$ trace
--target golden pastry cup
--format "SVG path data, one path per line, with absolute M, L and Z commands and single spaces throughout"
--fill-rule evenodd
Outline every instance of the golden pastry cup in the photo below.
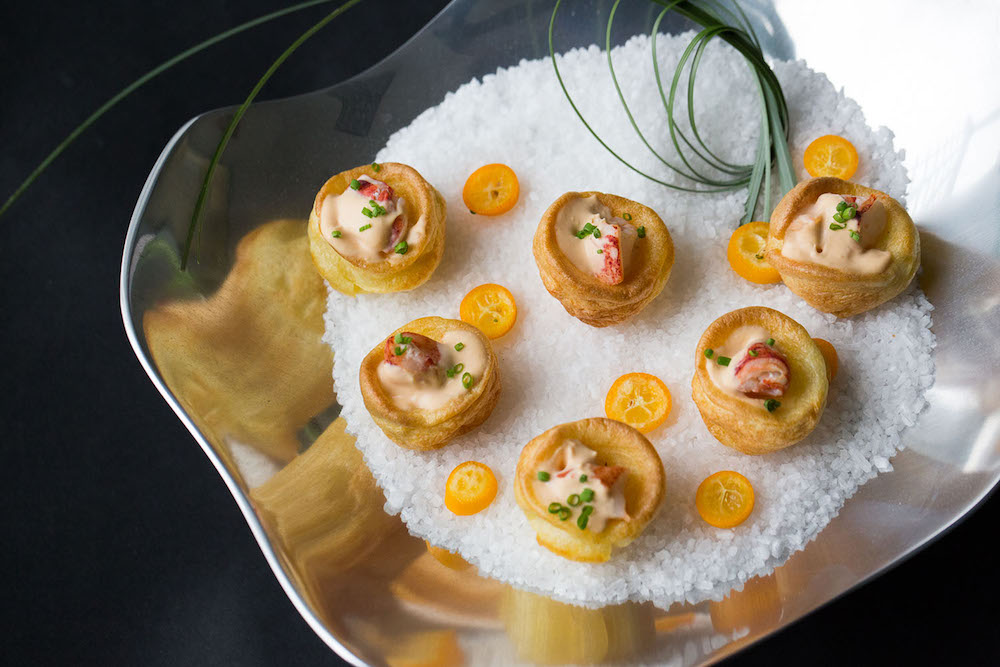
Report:
M 665 490 L 664 468 L 660 457 L 647 438 L 637 430 L 621 422 L 605 418 L 590 418 L 553 427 L 531 440 L 523 449 L 517 465 L 514 484 L 515 498 L 536 533 L 537 543 L 565 558 L 583 562 L 604 562 L 610 559 L 613 549 L 624 547 L 635 539 L 652 520 L 663 501 Z M 597 453 L 597 464 L 622 466 L 628 471 L 624 484 L 625 505 L 629 520 L 611 519 L 601 533 L 578 529 L 575 521 L 560 521 L 557 516 L 548 512 L 548 505 L 535 494 L 533 481 L 539 468 L 549 461 L 567 439 L 576 439 Z
M 475 327 L 462 321 L 437 317 L 426 317 L 415 320 L 392 332 L 389 336 L 404 332 L 421 334 L 439 342 L 448 331 L 461 330 L 478 339 L 486 352 L 488 363 L 482 377 L 477 378 L 468 392 L 435 410 L 415 409 L 409 410 L 398 408 L 383 388 L 377 374 L 378 365 L 383 361 L 385 338 L 381 339 L 362 361 L 359 375 L 361 392 L 365 405 L 375 422 L 388 438 L 403 448 L 414 450 L 431 450 L 443 447 L 455 438 L 477 427 L 486 420 L 493 410 L 499 397 L 501 386 L 498 361 L 490 340 Z
M 410 290 L 425 282 L 438 266 L 444 251 L 446 210 L 446 204 L 439 192 L 412 167 L 399 163 L 385 162 L 377 173 L 369 164 L 342 172 L 330 178 L 317 193 L 309 219 L 308 234 L 313 261 L 320 274 L 338 291 L 351 296 L 360 293 L 384 293 Z M 343 257 L 322 235 L 320 224 L 322 206 L 327 196 L 341 194 L 348 188 L 351 181 L 363 175 L 387 183 L 398 197 L 405 199 L 405 213 L 412 227 L 422 216 L 426 221 L 426 234 L 422 242 L 395 261 L 368 262 L 362 259 Z
M 593 191 L 583 192 L 567 192 L 554 201 L 543 214 L 533 239 L 533 252 L 542 282 L 551 295 L 558 299 L 569 314 L 593 327 L 604 327 L 622 322 L 638 313 L 661 292 L 669 277 L 674 260 L 674 247 L 670 234 L 662 220 L 652 209 L 639 203 L 619 196 Z M 631 215 L 631 224 L 645 227 L 645 238 L 636 240 L 625 279 L 619 285 L 607 285 L 576 267 L 559 248 L 556 233 L 556 219 L 561 209 L 572 199 L 594 196 L 616 216 Z
M 745 454 L 756 455 L 774 452 L 794 444 L 806 437 L 817 425 L 824 410 L 828 389 L 828 382 L 825 361 L 819 348 L 804 327 L 783 313 L 766 307 L 754 306 L 729 312 L 715 320 L 702 335 L 695 352 L 695 372 L 692 381 L 692 397 L 709 432 L 723 444 Z M 736 329 L 743 326 L 762 326 L 776 341 L 775 347 L 787 360 L 791 375 L 787 392 L 778 399 L 782 405 L 770 413 L 762 406 L 748 403 L 726 393 L 713 382 L 706 369 L 706 363 L 716 363 L 715 359 L 705 358 L 705 349 L 719 350 Z
M 897 201 L 880 191 L 833 177 L 822 177 L 803 181 L 785 195 L 772 213 L 765 255 L 767 262 L 778 271 L 784 283 L 795 293 L 816 309 L 842 317 L 849 317 L 869 310 L 893 298 L 903 291 L 913 278 L 920 262 L 920 247 L 918 231 L 908 213 Z M 862 200 L 874 194 L 881 200 L 887 211 L 886 227 L 875 248 L 889 252 L 892 260 L 885 270 L 874 274 L 859 273 L 790 259 L 781 254 L 787 228 L 798 215 L 825 193 L 855 196 Z

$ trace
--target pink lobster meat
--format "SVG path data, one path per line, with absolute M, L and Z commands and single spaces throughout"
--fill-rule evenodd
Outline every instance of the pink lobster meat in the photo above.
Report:
M 386 339 L 384 347 L 384 361 L 389 364 L 397 366 L 414 375 L 419 375 L 438 365 L 442 356 L 437 342 L 430 338 L 422 335 L 410 332 L 403 332 L 399 335 L 405 340 L 409 338 L 409 342 L 396 342 L 395 337 L 391 336 Z M 397 354 L 398 350 L 402 354 Z
M 754 343 L 734 368 L 734 374 L 739 382 L 738 390 L 751 398 L 774 398 L 783 396 L 790 382 L 790 369 L 785 358 L 772 348 L 764 343 Z
M 396 209 L 396 198 L 393 188 L 384 182 L 378 181 L 359 180 L 360 186 L 358 191 L 362 196 L 379 203 L 389 214 Z M 408 228 L 408 224 L 404 215 L 400 215 L 393 222 L 388 240 L 382 251 L 388 254 L 394 252 L 396 246 L 404 236 Z

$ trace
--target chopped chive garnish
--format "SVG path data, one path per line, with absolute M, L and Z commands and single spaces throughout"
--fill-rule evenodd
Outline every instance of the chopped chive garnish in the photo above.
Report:
M 844 201 L 839 202 L 836 207 L 837 212 L 843 212 L 848 206 L 846 202 Z
M 853 207 L 848 207 L 842 214 L 843 220 L 849 220 L 855 217 L 856 213 L 856 209 Z
M 719 365 L 724 366 L 729 366 L 731 359 L 730 357 L 720 356 L 715 359 Z
M 851 238 L 857 242 L 860 242 L 861 238 L 859 233 L 851 229 L 850 234 Z
M 594 490 L 587 488 L 582 491 L 580 495 L 581 499 L 585 502 L 591 502 L 594 498 Z
M 841 223 L 845 222 L 845 220 L 841 213 L 835 213 L 832 217 L 834 221 L 838 222 L 836 223 Z
M 846 227 L 843 224 L 839 225 L 835 223 L 831 223 L 829 227 L 830 229 L 835 231 L 844 229 Z
M 459 363 L 454 366 L 454 369 L 456 374 L 461 373 L 464 369 L 464 363 Z
M 769 338 L 766 342 L 767 345 L 769 346 L 773 346 L 775 343 L 775 339 L 771 338 Z
M 359 232 L 361 232 L 366 231 L 366 230 L 371 228 L 373 226 L 369 223 L 359 227 Z
M 781 403 L 774 399 L 767 399 L 764 404 L 768 412 L 772 412 L 779 407 L 780 407 Z
M 572 507 L 575 507 L 581 504 L 581 499 L 579 494 L 571 494 L 567 500 L 567 504 Z
M 559 518 L 561 521 L 565 521 L 569 519 L 572 513 L 570 509 L 566 507 L 561 507 L 558 513 Z
M 758 356 L 758 352 L 756 350 L 750 349 L 752 350 L 748 350 L 748 355 L 752 357 L 754 357 Z
M 637 230 L 637 234 L 638 238 L 645 238 L 646 234 L 646 230 L 644 226 L 639 226 Z
M 380 172 L 380 171 L 382 167 L 378 163 L 374 162 L 371 164 L 371 168 L 377 173 Z
M 331 232 L 331 237 L 334 238 L 339 238 L 342 236 L 342 232 L 338 230 L 335 230 Z
M 553 514 L 557 514 L 562 508 L 562 504 L 555 502 L 551 502 L 548 507 L 548 512 Z
M 594 238 L 601 238 L 601 233 L 599 229 L 595 228 L 594 228 L 592 232 Z
M 630 213 L 627 212 L 622 215 L 623 219 L 627 221 L 631 221 L 632 217 Z M 640 227 L 640 231 L 641 230 L 645 228 Z
M 587 481 L 588 480 L 588 476 L 586 474 L 582 474 L 579 478 L 579 481 L 582 483 Z
M 594 507 L 590 505 L 589 505 L 582 507 L 581 511 L 583 515 L 588 516 L 594 511 Z
M 369 218 L 373 218 L 373 212 L 367 208 L 363 208 L 362 210 L 362 214 Z
M 458 342 L 453 348 L 457 351 L 461 351 L 465 347 L 464 343 Z
M 394 347 L 394 352 L 395 356 L 401 356 L 405 352 L 405 348 L 398 346 Z
M 714 354 L 714 350 L 710 348 L 709 348 L 704 351 L 705 358 L 711 359 L 712 358 Z
M 400 344 L 404 342 L 402 333 L 396 333 L 394 337 L 394 342 Z
M 577 523 L 578 527 L 582 530 L 586 529 L 588 523 L 589 515 L 587 514 L 582 514 L 577 518 Z
M 544 471 L 540 471 L 536 474 L 539 481 L 546 482 L 550 480 L 550 473 Z M 558 505 L 558 503 L 553 503 L 553 505 Z M 550 505 L 550 512 L 551 510 L 552 505 Z
M 598 249 L 597 252 L 597 254 L 603 254 L 603 250 L 602 249 Z
M 352 179 L 350 183 L 350 188 L 354 190 L 359 190 L 360 188 L 360 182 L 356 179 Z
M 473 376 L 467 372 L 462 375 L 462 383 L 464 388 L 470 389 L 473 383 Z
M 406 241 L 401 241 L 394 246 L 395 253 L 402 255 L 408 253 L 408 245 Z

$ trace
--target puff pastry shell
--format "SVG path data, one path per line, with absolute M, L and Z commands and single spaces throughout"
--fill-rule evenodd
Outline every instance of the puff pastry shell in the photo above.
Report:
M 381 293 L 411 290 L 424 282 L 433 274 L 444 252 L 446 208 L 444 197 L 412 167 L 398 163 L 386 162 L 377 173 L 369 164 L 342 172 L 330 178 L 318 192 L 309 218 L 308 232 L 311 254 L 316 268 L 334 289 L 349 295 L 368 292 Z M 392 186 L 396 195 L 406 200 L 406 214 L 412 225 L 422 216 L 426 221 L 425 239 L 396 261 L 368 262 L 360 258 L 348 258 L 338 253 L 322 235 L 320 224 L 322 206 L 327 197 L 343 193 L 352 180 L 364 175 Z
M 534 236 L 533 251 L 540 276 L 547 290 L 558 299 L 569 314 L 594 327 L 603 327 L 619 323 L 637 314 L 661 292 L 669 277 L 674 261 L 674 247 L 670 234 L 662 220 L 651 208 L 619 196 L 593 191 L 583 192 L 567 192 L 554 201 L 544 213 Z M 581 270 L 569 260 L 559 247 L 556 232 L 556 223 L 559 212 L 570 200 L 592 196 L 618 217 L 629 213 L 632 225 L 645 227 L 645 238 L 637 240 L 628 263 L 625 278 L 619 285 L 608 285 Z
M 376 369 L 383 360 L 385 337 L 362 360 L 359 374 L 360 386 L 364 403 L 376 423 L 387 437 L 403 448 L 415 450 L 431 450 L 445 446 L 452 440 L 478 426 L 486 420 L 494 408 L 499 397 L 501 387 L 498 361 L 490 341 L 477 328 L 462 321 L 435 317 L 425 317 L 413 321 L 391 333 L 413 332 L 440 341 L 447 331 L 461 330 L 480 341 L 489 360 L 482 377 L 476 379 L 470 390 L 440 408 L 432 410 L 419 409 L 405 410 L 398 407 L 383 388 Z
M 765 307 L 747 307 L 727 313 L 713 322 L 702 335 L 695 352 L 695 372 L 692 382 L 692 396 L 710 433 L 723 444 L 746 454 L 757 455 L 778 451 L 803 439 L 815 428 L 824 410 L 828 389 L 827 369 L 821 351 L 803 326 L 781 312 Z M 705 357 L 705 349 L 720 349 L 735 330 L 744 326 L 762 326 L 776 340 L 775 347 L 786 358 L 790 371 L 790 382 L 778 408 L 770 413 L 761 405 L 746 402 L 726 393 L 713 382 L 705 368 L 717 361 Z
M 869 310 L 893 298 L 905 289 L 912 279 L 920 263 L 920 247 L 918 231 L 908 213 L 897 201 L 880 191 L 833 177 L 822 177 L 803 181 L 785 195 L 772 213 L 765 256 L 768 263 L 778 271 L 784 283 L 795 293 L 816 309 L 842 317 L 849 317 Z M 821 195 L 827 193 L 856 196 L 861 200 L 873 195 L 878 196 L 886 209 L 886 228 L 874 247 L 891 253 L 891 262 L 882 272 L 871 274 L 848 271 L 812 263 L 801 262 L 784 256 L 782 250 L 786 230 L 793 220 Z
M 572 560 L 587 562 L 605 562 L 611 557 L 613 549 L 626 546 L 640 534 L 656 514 L 664 498 L 665 488 L 664 469 L 659 455 L 645 436 L 631 426 L 606 418 L 591 418 L 563 424 L 550 429 L 530 441 L 523 449 L 517 465 L 514 484 L 515 498 L 537 535 L 538 543 L 557 554 Z M 560 521 L 535 494 L 533 482 L 536 473 L 568 439 L 575 439 L 596 452 L 599 464 L 623 466 L 628 471 L 624 484 L 625 508 L 630 519 L 610 519 L 602 533 L 579 529 L 574 522 Z

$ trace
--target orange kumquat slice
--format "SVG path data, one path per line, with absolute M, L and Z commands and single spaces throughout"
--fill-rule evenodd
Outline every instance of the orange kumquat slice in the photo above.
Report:
M 507 165 L 496 163 L 486 165 L 474 171 L 467 180 L 464 186 L 462 195 L 464 203 L 472 213 L 480 215 L 495 216 L 505 213 L 513 208 L 519 199 L 519 183 L 515 172 Z
M 490 505 L 496 496 L 498 487 L 496 478 L 493 472 L 487 465 L 473 461 L 468 461 L 457 466 L 451 473 L 447 479 L 445 492 L 445 506 L 456 515 L 471 515 L 481 511 Z
M 612 385 L 605 400 L 605 410 L 608 417 L 632 426 L 643 433 L 649 433 L 664 422 L 670 414 L 672 403 L 670 391 L 660 378 L 646 373 L 630 373 L 619 377 Z
M 488 337 L 495 340 L 508 332 L 516 321 L 517 313 L 516 303 L 512 294 L 505 287 L 495 284 L 484 284 L 473 289 L 464 297 L 460 305 L 460 317 L 464 322 L 474 325 Z
M 735 230 L 730 239 L 727 249 L 727 258 L 733 270 L 741 277 L 751 282 L 759 284 L 769 284 L 781 282 L 780 274 L 764 258 L 764 251 L 768 236 L 768 230 L 769 226 L 767 222 L 757 221 L 742 225 Z
M 839 365 L 838 355 L 834 346 L 827 340 L 819 338 L 812 338 L 819 348 L 825 360 L 827 368 L 828 381 L 832 381 L 835 377 L 837 373 Z
M 711 525 L 718 528 L 732 528 L 740 524 L 748 518 L 754 508 L 754 490 L 748 479 L 739 473 L 732 471 L 720 471 L 706 478 L 699 486 L 696 493 L 696 507 L 702 518 Z
M 831 176 L 846 180 L 850 179 L 856 172 L 859 162 L 858 154 L 853 144 L 846 139 L 837 135 L 825 135 L 814 140 L 805 150 L 803 159 L 806 170 L 812 177 Z

